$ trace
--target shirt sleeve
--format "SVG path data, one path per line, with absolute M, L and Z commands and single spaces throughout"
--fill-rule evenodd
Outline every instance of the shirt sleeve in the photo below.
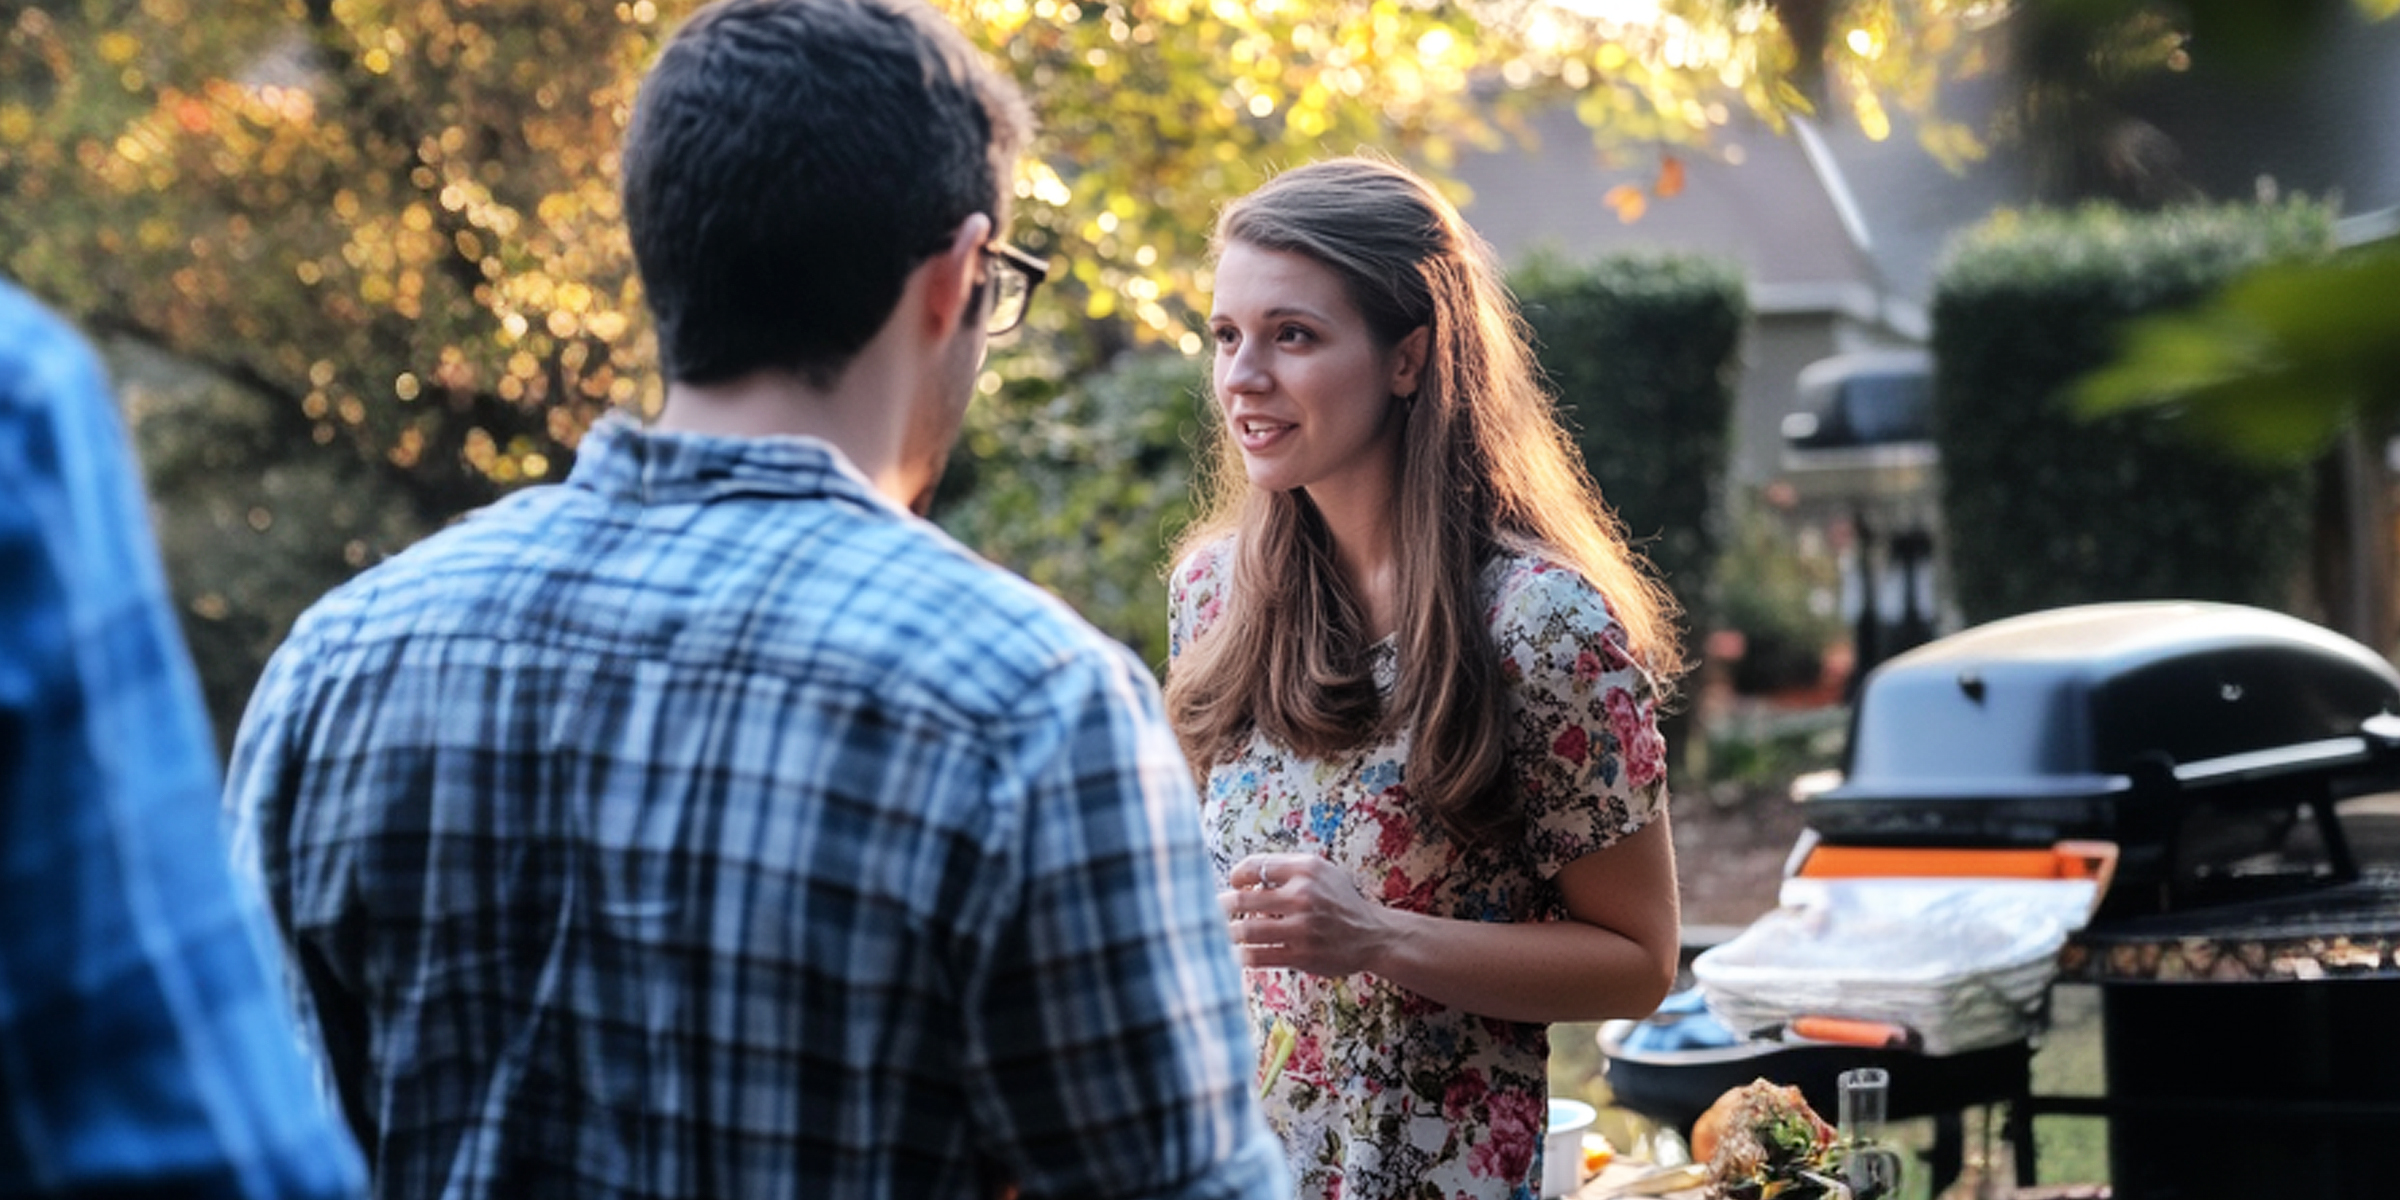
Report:
M 1656 684 L 1629 654 L 1625 632 L 1601 595 L 1575 571 L 1537 560 L 1518 567 L 1499 589 L 1494 628 L 1510 698 L 1510 756 L 1527 812 L 1527 846 L 1537 870 L 1546 878 L 1571 862 L 1640 829 L 1666 809 L 1665 746 L 1658 729 Z
M 1155 685 L 1130 655 L 1095 654 L 1057 673 L 1007 741 L 1005 768 L 1022 779 L 1021 883 L 991 926 L 991 955 L 969 1005 L 976 1116 L 1024 1196 L 1245 1198 L 1289 1195 L 1282 1149 L 1264 1124 L 1251 1087 L 1252 1052 L 1231 944 L 1215 902 L 1216 884 L 1203 852 L 1190 781 L 1161 716 Z
M 1221 541 L 1200 548 L 1175 565 L 1169 579 L 1170 659 L 1179 656 L 1192 641 L 1212 625 L 1221 611 L 1230 563 L 1231 542 Z
M 315 1103 L 268 962 L 263 914 L 228 873 L 218 799 L 218 770 L 195 678 L 166 594 L 133 460 L 99 366 L 70 332 L 0 284 L 0 662 L 0 912 L 12 915 L 0 953 L 0 1194 L 262 1198 L 354 1196 L 365 1186 L 356 1151 Z
M 369 1074 L 365 1016 L 356 997 L 338 983 L 336 969 L 317 948 L 301 938 L 291 857 L 291 826 L 300 797 L 300 772 L 305 768 L 295 729 L 308 713 L 310 643 L 296 633 L 273 655 L 253 692 L 235 743 L 224 799 L 231 829 L 231 861 L 238 882 L 264 899 L 282 961 L 283 992 L 323 1110 L 344 1116 L 352 1134 L 371 1147 L 377 1132 L 367 1115 L 371 1107 L 356 1089 Z

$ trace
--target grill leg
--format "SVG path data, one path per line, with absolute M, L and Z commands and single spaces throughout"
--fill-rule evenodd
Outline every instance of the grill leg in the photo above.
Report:
M 2005 1131 L 2012 1152 L 2015 1184 L 2021 1188 L 2029 1188 L 2037 1184 L 2036 1145 L 2033 1130 L 2033 1109 L 2028 1096 L 2020 1096 L 2010 1101 Z
M 1933 1117 L 1934 1135 L 1932 1146 L 1925 1152 L 1930 1182 L 1929 1195 L 1939 1195 L 1958 1179 L 1962 1172 L 1964 1139 L 1962 1114 L 1956 1110 L 1937 1114 Z

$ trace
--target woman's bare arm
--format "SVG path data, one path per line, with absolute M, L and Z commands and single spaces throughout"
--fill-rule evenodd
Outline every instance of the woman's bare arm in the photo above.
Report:
M 1444 1005 L 1491 1017 L 1528 1022 L 1585 1021 L 1648 1015 L 1673 987 L 1680 933 L 1672 844 L 1664 812 L 1640 830 L 1564 866 L 1557 877 L 1569 919 L 1535 923 L 1494 923 L 1435 917 L 1386 907 L 1363 896 L 1347 870 L 1306 854 L 1257 855 L 1242 861 L 1231 872 L 1232 889 L 1219 894 L 1244 966 L 1294 968 L 1332 977 L 1366 971 Z

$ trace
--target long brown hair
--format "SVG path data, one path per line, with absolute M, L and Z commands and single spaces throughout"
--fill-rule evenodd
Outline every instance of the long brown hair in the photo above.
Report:
M 1418 392 L 1405 407 L 1396 513 L 1399 673 L 1388 707 L 1374 684 L 1364 606 L 1336 565 L 1331 534 L 1305 492 L 1252 488 L 1219 408 L 1197 516 L 1178 542 L 1175 562 L 1232 535 L 1237 550 L 1221 613 L 1207 633 L 1185 645 L 1171 667 L 1166 692 L 1169 716 L 1196 771 L 1234 758 L 1253 729 L 1302 754 L 1325 755 L 1373 743 L 1401 726 L 1414 731 L 1406 780 L 1411 796 L 1462 840 L 1493 845 L 1521 828 L 1521 808 L 1508 783 L 1504 688 L 1479 588 L 1484 565 L 1502 550 L 1540 552 L 1576 569 L 1607 598 L 1637 660 L 1664 687 L 1683 670 L 1675 602 L 1633 550 L 1592 484 L 1536 370 L 1527 333 L 1487 246 L 1425 180 L 1375 158 L 1343 158 L 1292 169 L 1224 209 L 1215 232 L 1216 253 L 1233 244 L 1303 255 L 1333 270 L 1385 349 L 1421 326 L 1431 331 Z

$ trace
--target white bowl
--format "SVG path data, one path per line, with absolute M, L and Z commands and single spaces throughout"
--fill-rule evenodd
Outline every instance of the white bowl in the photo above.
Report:
M 1580 1101 L 1552 1097 L 1548 1102 L 1548 1118 L 1544 1148 L 1544 1165 L 1540 1195 L 1545 1199 L 1568 1196 L 1582 1185 L 1582 1137 L 1595 1123 L 1598 1114 L 1593 1107 Z

